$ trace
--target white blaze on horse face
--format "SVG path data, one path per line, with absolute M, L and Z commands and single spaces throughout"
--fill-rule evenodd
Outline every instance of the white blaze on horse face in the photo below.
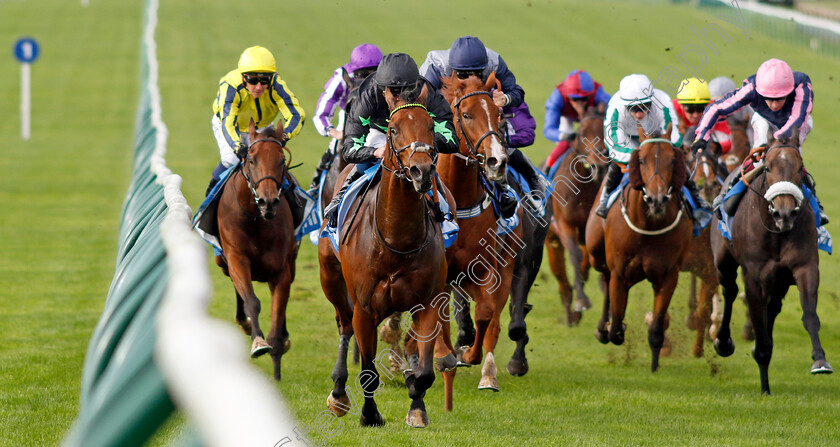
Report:
M 506 156 L 504 149 L 500 141 L 496 139 L 492 139 L 491 144 L 491 156 L 501 160 Z M 492 115 L 489 110 L 487 102 L 482 102 L 482 106 L 485 111 L 488 118 L 488 129 L 493 129 Z
M 711 174 L 709 166 L 707 163 L 705 163 L 703 164 L 703 168 L 704 176 L 706 177 L 710 177 Z

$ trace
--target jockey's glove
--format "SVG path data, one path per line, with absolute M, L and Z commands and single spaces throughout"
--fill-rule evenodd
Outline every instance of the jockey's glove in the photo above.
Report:
M 236 156 L 242 161 L 244 161 L 247 157 L 248 152 L 248 148 L 245 144 L 240 142 L 237 147 L 236 152 Z
M 693 151 L 701 151 L 706 149 L 708 143 L 706 140 L 702 139 L 698 139 L 696 140 L 695 140 L 691 147 L 692 152 Z

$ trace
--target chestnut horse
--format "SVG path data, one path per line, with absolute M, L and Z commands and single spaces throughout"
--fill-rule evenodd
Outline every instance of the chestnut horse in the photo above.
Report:
M 218 208 L 219 237 L 224 254 L 216 257 L 216 262 L 231 279 L 235 287 L 237 304 L 236 321 L 253 340 L 251 356 L 257 357 L 270 352 L 273 361 L 274 378 L 281 381 L 281 356 L 290 348 L 285 319 L 286 307 L 295 273 L 295 262 L 299 245 L 295 240 L 291 210 L 283 192 L 284 187 L 294 187 L 296 181 L 291 181 L 285 152 L 291 153 L 282 143 L 284 137 L 282 129 L 269 128 L 258 134 L 252 119 L 249 125 L 250 146 L 242 168 L 234 172 L 222 191 Z M 267 282 L 271 293 L 271 327 L 266 341 L 259 324 L 260 302 L 254 292 L 252 281 Z
M 605 115 L 596 113 L 593 107 L 586 116 L 581 119 L 578 134 L 572 145 L 572 151 L 562 161 L 562 165 L 558 167 L 553 179 L 554 188 L 551 194 L 553 217 L 546 243 L 550 267 L 559 284 L 560 294 L 566 313 L 566 325 L 571 326 L 579 321 L 584 310 L 589 309 L 592 305 L 584 290 L 589 270 L 589 258 L 585 248 L 585 231 L 590 209 L 597 199 L 599 186 L 603 179 L 610 160 L 604 143 L 603 121 Z M 564 252 L 568 253 L 575 273 L 574 286 L 576 298 L 572 307 L 572 289 L 567 277 Z
M 487 351 L 478 388 L 498 391 L 497 370 L 493 353 L 500 333 L 500 317 L 510 292 L 514 265 L 513 259 L 522 246 L 522 225 L 506 236 L 496 236 L 497 220 L 485 187 L 486 182 L 502 179 L 506 173 L 507 157 L 499 127 L 501 109 L 494 105 L 490 89 L 498 87 L 494 72 L 483 82 L 475 75 L 461 80 L 454 74 L 443 82 L 442 93 L 452 106 L 456 130 L 461 144 L 459 154 L 441 154 L 438 169 L 442 181 L 452 192 L 455 199 L 460 230 L 457 240 L 447 251 L 449 285 L 454 292 L 455 311 L 460 330 L 456 347 L 463 363 L 474 366 L 482 362 L 482 348 Z M 475 300 L 475 329 L 469 314 L 469 300 Z M 522 336 L 524 336 L 524 321 L 522 321 Z M 523 365 L 520 360 L 519 371 Z
M 751 181 L 732 219 L 731 226 L 731 241 L 724 238 L 718 228 L 716 217 L 712 222 L 712 248 L 724 299 L 724 312 L 722 324 L 715 340 L 715 348 L 719 355 L 726 357 L 732 354 L 735 348 L 729 329 L 733 303 L 738 293 L 736 280 L 738 266 L 742 269 L 747 302 L 756 337 L 753 356 L 759 367 L 762 394 L 770 394 L 768 371 L 773 349 L 773 324 L 782 307 L 782 301 L 791 285 L 796 285 L 799 290 L 803 324 L 811 338 L 813 363 L 811 369 L 811 374 L 827 374 L 834 371 L 826 360 L 819 336 L 820 322 L 817 312 L 819 277 L 819 261 L 815 217 L 808 200 L 804 198 L 801 186 L 803 163 L 799 149 L 798 132 L 789 140 L 775 141 L 770 137 L 770 146 L 764 153 L 764 171 Z
M 679 267 L 683 260 L 690 242 L 692 225 L 688 217 L 684 216 L 680 191 L 686 180 L 687 170 L 682 149 L 674 148 L 670 142 L 655 135 L 647 136 L 640 130 L 640 147 L 633 151 L 628 167 L 630 184 L 622 190 L 617 204 L 611 208 L 605 220 L 593 214 L 597 207 L 593 205 L 586 229 L 586 244 L 592 266 L 603 274 L 607 287 L 602 316 L 595 335 L 601 343 L 611 342 L 617 345 L 624 343 L 624 320 L 629 288 L 646 278 L 651 282 L 655 293 L 652 324 L 650 326 L 648 339 L 652 354 L 651 370 L 655 372 L 659 365 L 659 356 L 664 340 L 666 313 L 679 277 Z
M 328 406 L 335 415 L 343 416 L 350 407 L 350 400 L 345 389 L 348 376 L 347 354 L 350 337 L 355 334 L 360 348 L 363 373 L 369 376 L 361 383 L 365 396 L 360 418 L 362 426 L 377 426 L 385 424 L 373 398 L 379 387 L 379 374 L 375 365 L 377 342 L 377 325 L 397 311 L 410 311 L 413 318 L 412 334 L 419 344 L 419 365 L 404 378 L 412 402 L 405 421 L 413 427 L 426 427 L 429 422 L 423 399 L 426 391 L 434 381 L 433 359 L 436 336 L 448 321 L 441 318 L 439 295 L 445 290 L 446 266 L 442 233 L 432 214 L 426 194 L 435 184 L 435 163 L 433 121 L 425 107 L 429 89 L 425 85 L 415 102 L 409 102 L 386 91 L 385 97 L 391 112 L 382 167 L 382 179 L 359 200 L 357 218 L 341 230 L 338 254 L 328 239 L 322 238 L 319 243 L 320 279 L 326 297 L 335 306 L 340 338 L 337 362 L 332 374 L 335 386 L 328 398 Z

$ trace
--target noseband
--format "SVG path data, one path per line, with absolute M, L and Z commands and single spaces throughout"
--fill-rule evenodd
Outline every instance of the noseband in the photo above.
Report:
M 465 128 L 460 110 L 460 106 L 462 101 L 467 98 L 478 95 L 485 95 L 489 96 L 492 102 L 492 93 L 485 91 L 475 91 L 466 94 L 457 100 L 453 106 L 455 110 L 456 120 L 459 128 L 469 151 L 472 157 L 465 157 L 459 153 L 453 154 L 463 159 L 469 164 L 474 164 L 483 169 L 485 165 L 485 155 L 479 153 L 478 149 L 483 141 L 488 137 L 493 136 L 497 137 L 502 145 L 504 141 L 503 135 L 498 131 L 490 129 L 484 133 L 474 144 L 468 135 Z
M 625 222 L 631 230 L 639 234 L 647 236 L 657 236 L 667 233 L 676 228 L 680 221 L 683 214 L 683 208 L 681 205 L 673 222 L 669 225 L 658 230 L 647 230 L 640 228 L 633 224 L 626 210 L 625 200 L 620 200 L 620 209 Z M 642 188 L 643 200 L 649 197 L 646 192 L 646 185 L 657 175 L 665 180 L 659 169 L 659 158 L 660 148 L 657 146 L 655 171 Z M 641 142 L 640 147 L 646 143 L 663 142 L 671 144 L 669 140 L 658 138 L 652 138 Z M 670 200 L 672 188 L 669 181 L 669 188 L 666 194 L 666 202 Z M 622 193 L 623 199 L 627 198 Z
M 258 204 L 259 202 L 257 195 L 256 189 L 263 180 L 270 180 L 274 181 L 277 187 L 278 191 L 277 197 L 279 198 L 283 193 L 283 182 L 272 175 L 263 176 L 255 181 L 252 181 L 251 169 L 250 163 L 244 163 L 245 166 L 241 172 L 253 196 L 254 202 Z M 282 142 L 274 138 L 264 138 L 262 139 L 257 139 L 248 146 L 248 153 L 247 160 L 251 160 L 250 149 L 256 144 L 260 142 L 272 142 L 277 144 L 282 152 L 284 151 L 288 153 L 288 157 L 285 157 L 282 164 L 285 169 L 282 170 L 281 178 L 285 177 L 286 173 L 288 170 L 286 163 L 287 159 L 291 159 L 291 152 L 284 146 Z
M 673 188 L 661 173 L 659 163 L 660 148 L 657 146 L 655 159 L 656 159 L 655 171 L 645 183 L 642 189 L 643 198 L 646 199 L 649 197 L 646 190 L 646 187 L 654 177 L 659 177 L 669 185 L 668 189 L 665 195 L 665 199 L 666 201 L 670 200 Z M 670 140 L 659 138 L 652 138 L 643 141 L 640 145 L 640 147 L 648 143 L 666 143 L 671 144 Z
M 794 210 L 797 214 L 800 211 L 801 205 L 805 198 L 804 194 L 799 186 L 789 181 L 779 181 L 770 185 L 763 195 L 757 191 L 753 190 L 756 194 L 762 195 L 764 199 L 768 202 L 768 210 L 771 215 L 777 210 L 772 200 L 781 195 L 789 195 L 793 197 L 796 204 Z M 786 147 L 800 150 L 795 146 L 787 144 L 778 144 L 770 147 L 762 151 L 753 151 L 750 155 L 756 163 L 766 158 L 766 155 L 773 149 Z M 767 180 L 766 174 L 764 180 L 765 184 Z
M 409 171 L 409 167 L 405 166 L 398 155 L 404 151 L 410 149 L 409 160 L 413 157 L 415 153 L 427 153 L 432 159 L 432 163 L 436 165 L 437 159 L 437 153 L 432 145 L 416 141 L 410 143 L 396 149 L 393 139 L 393 134 L 389 127 L 387 139 L 390 150 L 396 161 L 397 169 L 389 169 L 383 162 L 382 167 L 392 173 L 396 177 L 403 180 L 412 181 Z M 418 107 L 429 113 L 424 105 L 417 103 L 408 103 L 395 108 L 390 112 L 389 121 L 399 111 L 404 109 Z

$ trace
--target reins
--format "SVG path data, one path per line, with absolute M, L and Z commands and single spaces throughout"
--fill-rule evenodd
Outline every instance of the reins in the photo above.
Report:
M 469 136 L 463 123 L 462 115 L 460 111 L 460 106 L 463 100 L 467 98 L 479 95 L 485 95 L 489 96 L 492 102 L 492 94 L 487 91 L 473 91 L 459 98 L 452 107 L 455 111 L 456 121 L 468 149 L 470 156 L 466 156 L 460 153 L 452 154 L 464 160 L 467 165 L 476 166 L 478 170 L 483 170 L 485 163 L 485 155 L 479 153 L 478 149 L 483 141 L 490 136 L 496 136 L 503 145 L 505 140 L 501 132 L 494 130 L 489 130 L 485 133 L 474 143 Z

